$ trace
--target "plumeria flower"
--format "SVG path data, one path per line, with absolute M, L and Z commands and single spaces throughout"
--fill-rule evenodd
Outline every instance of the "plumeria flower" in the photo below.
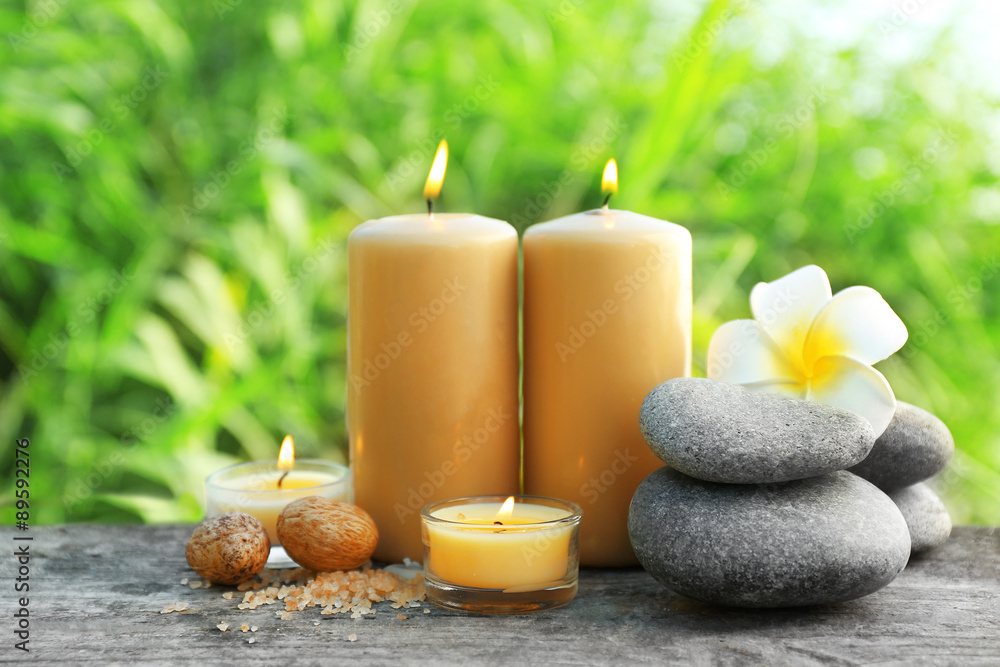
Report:
M 875 289 L 861 286 L 850 287 L 832 295 L 829 279 L 820 267 L 810 264 L 770 283 L 758 283 L 751 292 L 750 301 L 754 320 L 735 320 L 722 325 L 713 335 L 708 349 L 708 374 L 711 379 L 743 385 L 752 390 L 767 391 L 824 403 L 856 412 L 870 422 L 877 436 L 883 432 L 892 418 L 896 403 L 891 387 L 883 375 L 871 366 L 900 349 L 909 337 L 905 325 Z

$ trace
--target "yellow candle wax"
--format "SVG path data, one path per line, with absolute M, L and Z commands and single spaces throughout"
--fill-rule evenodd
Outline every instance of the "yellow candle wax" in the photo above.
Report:
M 388 561 L 421 558 L 419 511 L 426 503 L 444 498 L 482 493 L 516 494 L 519 484 L 517 233 L 507 222 L 466 214 L 402 215 L 367 222 L 354 229 L 349 238 L 348 397 L 347 425 L 358 504 L 372 515 L 381 532 L 375 558 Z
M 524 235 L 524 493 L 564 498 L 579 504 L 587 514 L 581 524 L 581 564 L 597 566 L 624 566 L 636 563 L 626 532 L 629 502 L 640 481 L 664 464 L 654 456 L 642 438 L 638 423 L 639 408 L 644 398 L 657 384 L 674 377 L 690 375 L 692 303 L 690 233 L 678 225 L 625 211 L 603 209 L 591 211 L 532 226 Z
M 273 461 L 238 465 L 218 472 L 206 481 L 206 516 L 213 516 L 232 511 L 242 511 L 255 517 L 265 526 L 273 546 L 280 545 L 276 530 L 278 517 L 287 504 L 300 498 L 316 495 L 334 500 L 352 502 L 348 470 L 343 466 L 329 462 L 304 460 L 296 463 L 296 468 L 287 472 L 278 470 Z M 278 481 L 284 475 L 279 488 Z
M 424 188 L 429 214 L 398 216 L 369 221 L 354 229 L 348 240 L 349 282 L 347 427 L 358 504 L 372 515 L 381 532 L 375 558 L 391 561 L 421 558 L 420 510 L 426 503 L 451 496 L 465 496 L 475 493 L 517 493 L 520 469 L 517 233 L 507 222 L 468 214 L 432 214 L 432 202 L 440 193 L 447 165 L 447 142 L 440 143 Z
M 501 503 L 471 503 L 432 511 L 430 517 L 438 521 L 424 521 L 425 569 L 429 576 L 448 584 L 474 588 L 524 592 L 556 587 L 566 581 L 569 570 L 575 571 L 575 553 L 571 554 L 571 544 L 576 522 L 559 522 L 574 514 L 564 509 L 528 503 L 517 503 L 511 515 L 499 516 Z

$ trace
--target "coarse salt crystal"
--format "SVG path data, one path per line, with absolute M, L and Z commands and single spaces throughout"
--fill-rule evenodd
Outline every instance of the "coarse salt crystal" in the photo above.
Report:
M 352 634 L 348 636 L 348 641 L 352 642 L 356 642 L 357 640 L 357 636 L 356 634 Z
M 221 623 L 216 626 L 220 631 L 225 632 L 227 631 L 229 626 L 228 623 Z
M 423 576 L 415 576 L 411 579 L 400 577 L 386 570 L 377 570 L 367 566 L 361 570 L 315 573 L 300 568 L 293 570 L 264 570 L 253 580 L 245 582 L 238 587 L 244 594 L 238 609 L 255 609 L 266 604 L 276 604 L 283 600 L 284 612 L 275 611 L 275 615 L 284 620 L 291 620 L 293 612 L 316 606 L 322 607 L 321 615 L 350 612 L 352 618 L 359 620 L 368 615 L 377 615 L 372 604 L 390 600 L 393 608 L 419 607 L 416 601 L 425 599 Z M 407 574 L 422 575 L 420 571 L 410 570 Z

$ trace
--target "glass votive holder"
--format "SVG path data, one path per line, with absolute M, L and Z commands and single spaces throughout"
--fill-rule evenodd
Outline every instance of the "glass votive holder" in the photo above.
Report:
M 347 466 L 322 460 L 307 459 L 295 461 L 294 468 L 287 471 L 279 470 L 274 461 L 254 462 L 238 464 L 217 471 L 205 479 L 206 517 L 213 517 L 227 512 L 240 511 L 256 517 L 266 528 L 272 545 L 267 567 L 274 568 L 299 567 L 287 555 L 277 536 L 277 521 L 281 512 L 291 501 L 310 496 L 319 496 L 333 500 L 353 502 L 353 494 L 350 470 Z
M 420 513 L 424 558 L 424 574 L 427 599 L 438 606 L 449 609 L 480 613 L 522 613 L 555 607 L 569 602 L 576 596 L 579 564 L 579 528 L 582 512 L 579 506 L 563 500 L 532 496 L 480 496 L 445 500 L 427 504 Z

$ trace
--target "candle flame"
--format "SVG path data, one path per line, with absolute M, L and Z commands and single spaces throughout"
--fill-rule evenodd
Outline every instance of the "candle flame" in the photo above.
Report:
M 603 172 L 601 189 L 603 195 L 610 195 L 618 193 L 618 171 L 616 161 L 612 157 L 606 164 Z
M 439 196 L 446 170 L 448 157 L 448 145 L 446 140 L 441 140 L 438 146 L 431 168 L 424 186 L 423 195 L 424 199 L 431 201 L 435 199 Z
M 290 435 L 286 435 L 282 442 L 279 454 L 277 466 L 279 470 L 291 470 L 294 466 L 294 443 L 293 439 Z
M 503 503 L 496 516 L 498 520 L 512 517 L 515 499 L 514 496 L 511 496 Z

